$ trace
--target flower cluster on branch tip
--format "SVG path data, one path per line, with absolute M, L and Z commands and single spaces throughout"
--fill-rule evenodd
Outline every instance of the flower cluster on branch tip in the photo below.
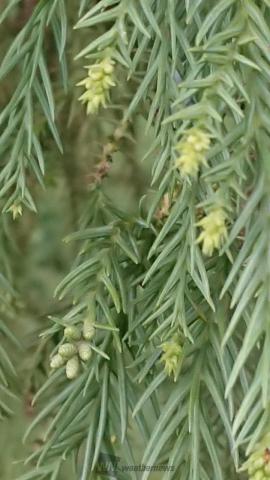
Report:
M 205 255 L 210 256 L 212 255 L 215 249 L 219 250 L 222 245 L 227 237 L 227 229 L 226 222 L 227 216 L 225 212 L 222 208 L 215 208 L 208 214 L 201 219 L 197 224 L 202 230 L 198 238 L 197 239 L 197 243 L 202 243 L 202 250 Z
M 173 376 L 175 382 L 177 379 L 177 377 L 180 372 L 183 356 L 183 350 L 178 338 L 175 337 L 168 341 L 164 342 L 161 346 L 163 352 L 160 360 L 164 365 L 164 369 L 165 373 L 169 376 Z
M 196 177 L 200 167 L 203 165 L 207 165 L 206 154 L 209 149 L 210 145 L 210 138 L 207 132 L 195 127 L 193 127 L 185 132 L 182 138 L 175 147 L 179 155 L 178 156 L 175 163 L 176 167 L 180 172 L 183 177 Z
M 110 57 L 106 57 L 100 62 L 86 67 L 88 71 L 87 77 L 76 85 L 85 87 L 85 92 L 78 98 L 82 103 L 87 105 L 87 114 L 96 114 L 101 106 L 106 107 L 107 103 L 109 99 L 109 94 L 110 90 L 115 84 L 113 79 L 113 75 L 115 67 L 115 63 Z

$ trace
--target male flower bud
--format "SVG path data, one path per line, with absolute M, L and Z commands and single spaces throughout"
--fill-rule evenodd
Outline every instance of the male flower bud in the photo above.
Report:
M 162 347 L 163 353 L 160 361 L 164 363 L 164 369 L 167 375 L 169 376 L 173 375 L 175 381 L 180 370 L 183 357 L 182 352 L 182 347 L 175 339 L 171 339 L 173 340 L 163 343 L 161 347 Z
M 83 336 L 85 340 L 90 340 L 94 337 L 95 333 L 95 328 L 91 319 L 92 318 L 86 317 L 83 323 Z
M 196 242 L 198 243 L 202 243 L 202 250 L 205 255 L 210 256 L 212 255 L 215 249 L 220 249 L 223 243 L 227 236 L 226 218 L 226 214 L 222 208 L 215 208 L 215 209 L 199 221 L 196 225 L 201 226 L 202 230 Z
M 67 326 L 64 330 L 64 335 L 67 339 L 72 341 L 72 340 L 76 341 L 80 339 L 81 335 L 80 329 L 78 327 L 74 326 Z
M 117 438 L 115 434 L 112 434 L 110 438 L 111 444 L 115 444 L 117 442 Z
M 73 344 L 69 343 L 64 343 L 59 347 L 58 352 L 64 359 L 68 359 L 74 356 L 77 352 L 77 348 Z
M 194 177 L 197 175 L 199 168 L 203 165 L 207 165 L 206 154 L 209 149 L 210 145 L 210 139 L 208 134 L 204 131 L 195 127 L 188 130 L 180 141 L 176 146 L 176 150 L 178 151 L 179 155 L 176 160 L 176 166 L 184 177 L 188 177 L 189 176 Z
M 78 351 L 79 357 L 80 357 L 82 361 L 88 361 L 90 358 L 92 354 L 92 351 L 90 345 L 86 342 L 80 342 L 78 345 Z
M 50 361 L 50 367 L 53 369 L 57 369 L 64 365 L 65 361 L 65 359 L 59 354 L 57 354 L 53 356 Z
M 113 75 L 115 62 L 110 58 L 107 57 L 99 63 L 86 67 L 88 70 L 88 76 L 83 80 L 76 85 L 85 87 L 85 92 L 81 95 L 79 99 L 83 104 L 87 103 L 87 114 L 93 113 L 97 113 L 100 107 L 101 106 L 106 107 L 106 104 L 109 99 L 109 92 L 111 87 L 115 86 L 113 79 Z
M 80 365 L 79 360 L 77 356 L 74 356 L 67 361 L 66 366 L 66 377 L 71 380 L 76 378 L 78 376 L 80 369 Z
M 21 204 L 17 203 L 13 203 L 9 208 L 7 211 L 12 213 L 13 220 L 15 220 L 20 216 L 22 216 L 23 210 L 23 208 Z
M 265 480 L 270 479 L 270 433 L 268 433 L 255 447 L 253 452 L 243 466 L 242 465 L 241 471 L 247 470 L 248 472 L 249 480 Z

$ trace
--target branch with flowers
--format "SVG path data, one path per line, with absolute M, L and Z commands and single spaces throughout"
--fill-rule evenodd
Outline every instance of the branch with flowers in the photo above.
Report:
M 33 116 L 42 110 L 43 120 L 60 148 L 51 83 L 43 52 L 46 29 L 51 26 L 64 79 L 69 80 L 63 59 L 68 31 L 76 47 L 76 57 L 71 66 L 73 112 L 80 110 L 78 129 L 90 132 L 96 128 L 101 158 L 81 204 L 82 215 L 77 230 L 66 238 L 66 243 L 74 242 L 77 255 L 71 268 L 56 290 L 56 298 L 67 301 L 42 334 L 51 344 L 50 365 L 46 364 L 48 378 L 35 395 L 33 402 L 40 402 L 40 410 L 27 431 L 26 439 L 46 423 L 44 443 L 25 460 L 29 468 L 21 479 L 60 479 L 66 464 L 73 466 L 73 479 L 95 480 L 101 454 L 119 456 L 126 465 L 134 465 L 138 457 L 141 465 L 174 466 L 162 476 L 166 480 L 237 480 L 244 471 L 251 480 L 269 479 L 269 408 L 270 402 L 269 361 L 270 334 L 269 325 L 269 233 L 270 229 L 269 190 L 270 104 L 268 97 L 270 78 L 269 35 L 270 1 L 240 0 L 199 1 L 153 0 L 100 0 L 91 4 L 85 0 L 79 2 L 79 19 L 68 25 L 63 19 L 71 7 L 61 1 L 39 2 L 18 38 L 23 40 L 21 50 L 17 49 L 18 39 L 11 46 L 2 64 L 0 78 L 18 64 L 25 67 L 25 74 L 0 117 L 6 125 L 0 143 L 6 153 L 12 152 L 0 175 L 0 196 L 8 197 L 4 209 L 12 213 L 14 219 L 22 216 L 22 203 L 34 208 L 27 185 L 27 169 L 31 169 L 42 184 L 43 166 L 42 132 L 35 131 Z M 120 141 L 129 125 L 139 156 L 149 166 L 150 180 L 137 208 L 131 214 L 124 201 L 118 207 L 106 190 L 106 181 L 111 178 L 111 157 L 121 155 L 128 164 L 128 149 Z M 144 470 L 139 478 L 134 471 L 126 478 L 148 480 L 152 470 Z M 33 95 L 38 96 L 39 106 L 34 107 Z

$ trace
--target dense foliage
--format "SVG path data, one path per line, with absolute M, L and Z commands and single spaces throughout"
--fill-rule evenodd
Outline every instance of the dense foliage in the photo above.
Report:
M 9 397 L 28 391 L 33 419 L 24 436 L 31 450 L 22 468 L 21 480 L 70 478 L 83 480 L 103 478 L 99 470 L 101 457 L 120 459 L 117 479 L 216 480 L 244 478 L 263 480 L 270 477 L 269 411 L 270 389 L 269 361 L 270 199 L 270 100 L 269 0 L 110 0 L 67 2 L 63 0 L 7 1 L 1 8 L 2 37 L 0 139 L 1 166 L 0 177 L 1 231 L 0 416 L 11 416 Z M 16 385 L 16 369 L 20 372 L 21 347 L 27 349 L 26 385 Z M 51 262 L 48 275 L 42 279 L 39 291 L 34 284 L 41 266 L 35 255 Z M 34 324 L 28 342 L 13 318 L 19 315 Z M 36 217 L 40 218 L 39 235 L 43 238 L 31 247 L 29 239 Z M 27 288 L 31 264 L 34 294 Z M 57 285 L 54 299 L 50 282 Z M 65 235 L 62 245 L 53 241 Z

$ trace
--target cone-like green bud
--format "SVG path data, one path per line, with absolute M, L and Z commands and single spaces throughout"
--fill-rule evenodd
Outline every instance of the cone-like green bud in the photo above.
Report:
M 75 326 L 67 326 L 64 331 L 64 335 L 68 340 L 72 340 L 76 341 L 80 339 L 81 337 L 81 332 L 79 328 Z
M 80 369 L 80 365 L 79 360 L 77 356 L 74 356 L 67 361 L 66 366 L 66 374 L 67 378 L 71 380 L 76 378 L 78 376 Z
M 94 337 L 95 333 L 95 328 L 91 319 L 90 318 L 86 318 L 84 321 L 83 326 L 83 336 L 85 340 L 90 340 Z
M 50 363 L 50 367 L 53 369 L 57 369 L 64 365 L 65 361 L 63 357 L 59 354 L 55 354 L 51 359 Z
M 92 351 L 90 345 L 86 342 L 80 342 L 78 345 L 78 349 L 79 357 L 84 361 L 88 361 L 90 358 L 92 354 Z
M 58 352 L 63 358 L 68 359 L 74 356 L 77 352 L 77 348 L 73 344 L 69 343 L 65 343 L 60 346 Z

